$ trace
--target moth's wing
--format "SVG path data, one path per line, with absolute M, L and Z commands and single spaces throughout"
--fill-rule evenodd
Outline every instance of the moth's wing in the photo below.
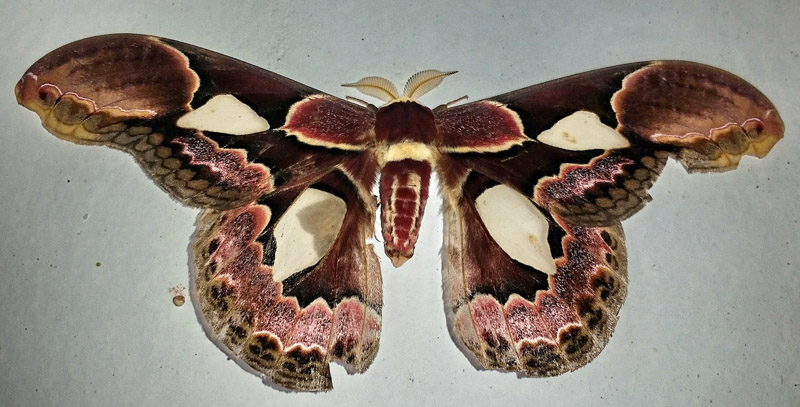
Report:
M 660 62 L 624 65 L 569 77 L 463 106 L 437 110 L 436 119 L 443 138 L 438 166 L 445 199 L 447 265 L 444 276 L 450 320 L 458 336 L 485 367 L 515 370 L 534 375 L 554 375 L 580 367 L 599 354 L 612 333 L 627 286 L 624 238 L 619 221 L 641 208 L 650 199 L 647 192 L 670 155 L 679 159 L 689 171 L 733 169 L 742 155 L 764 156 L 783 134 L 783 125 L 773 105 L 753 86 L 722 70 L 688 62 Z
M 533 86 L 485 100 L 438 111 L 437 120 L 443 140 L 442 150 L 457 153 L 460 162 L 472 169 L 511 186 L 534 199 L 539 205 L 572 221 L 584 224 L 609 224 L 632 215 L 651 199 L 647 191 L 660 173 L 668 157 L 674 156 L 690 171 L 722 171 L 735 168 L 743 155 L 765 156 L 783 134 L 783 123 L 771 102 L 749 83 L 725 71 L 700 64 L 680 61 L 664 61 L 623 65 L 589 72 Z
M 485 368 L 520 371 L 530 375 L 549 376 L 576 369 L 594 358 L 602 349 L 613 331 L 619 309 L 625 298 L 627 281 L 624 236 L 620 223 L 595 227 L 575 225 L 538 207 L 522 194 L 481 174 L 473 173 L 466 177 L 460 199 L 456 205 L 445 203 L 445 244 L 446 260 L 443 276 L 448 320 L 454 332 Z
M 194 261 L 197 271 L 197 289 L 203 312 L 212 332 L 237 356 L 257 370 L 270 376 L 274 382 L 290 389 L 313 391 L 332 389 L 329 362 L 337 360 L 350 365 L 356 372 L 364 372 L 378 351 L 382 301 L 380 268 L 372 246 L 364 240 L 373 235 L 376 204 L 369 192 L 375 176 L 376 164 L 372 155 L 367 153 L 345 163 L 310 185 L 302 185 L 264 196 L 252 203 L 228 211 L 207 210 L 202 213 L 193 242 Z
M 369 192 L 377 171 L 372 148 L 374 113 L 365 108 L 323 94 L 301 84 L 237 60 L 186 44 L 149 36 L 123 34 L 88 38 L 59 48 L 35 63 L 15 87 L 18 101 L 41 116 L 44 126 L 58 137 L 81 144 L 107 145 L 130 153 L 155 182 L 181 203 L 206 208 L 198 221 L 193 243 L 198 297 L 212 333 L 236 355 L 283 386 L 303 390 L 324 390 L 332 387 L 327 362 L 340 359 L 362 372 L 376 355 L 380 328 L 381 280 L 375 253 L 364 239 L 371 234 L 376 203 Z
M 162 38 L 129 34 L 116 34 L 83 39 L 54 50 L 31 66 L 15 88 L 18 102 L 39 115 L 46 129 L 60 138 L 82 144 L 104 145 L 123 150 L 133 155 L 148 175 L 177 200 L 188 205 L 221 209 L 239 206 L 273 190 L 306 182 L 325 173 L 348 157 L 347 151 L 363 151 L 371 141 L 374 115 L 365 108 L 325 95 L 307 86 L 235 59 L 194 46 Z M 331 123 L 339 126 L 330 132 Z

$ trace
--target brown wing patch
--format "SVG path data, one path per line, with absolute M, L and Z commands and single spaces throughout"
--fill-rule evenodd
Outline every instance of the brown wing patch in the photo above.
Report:
M 439 133 L 441 151 L 449 153 L 483 153 L 504 151 L 521 144 L 527 140 L 522 123 L 518 114 L 501 103 L 493 101 L 480 101 L 442 110 L 435 112 L 436 123 Z
M 199 78 L 189 66 L 186 56 L 176 49 L 162 43 L 153 37 L 116 35 L 89 38 L 67 45 L 50 53 L 35 63 L 22 78 L 15 88 L 18 102 L 40 115 L 45 125 L 54 135 L 75 142 L 104 142 L 105 132 L 101 131 L 113 125 L 136 119 L 143 120 L 180 111 L 187 107 L 199 85 Z
M 735 168 L 743 155 L 765 156 L 776 142 L 783 137 L 784 125 L 774 106 L 763 94 L 750 84 L 734 75 L 719 69 L 699 64 L 679 61 L 665 61 L 645 67 L 627 76 L 620 90 L 611 101 L 620 124 L 618 130 L 624 134 L 637 134 L 657 144 L 672 145 L 680 148 L 677 157 L 689 171 L 722 171 Z

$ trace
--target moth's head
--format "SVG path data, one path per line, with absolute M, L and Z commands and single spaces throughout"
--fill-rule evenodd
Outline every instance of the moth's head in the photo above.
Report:
M 424 70 L 413 75 L 407 80 L 402 96 L 397 90 L 395 86 L 388 80 L 384 78 L 375 76 L 366 77 L 354 83 L 344 84 L 342 86 L 355 88 L 362 93 L 381 100 L 385 102 L 384 106 L 397 101 L 415 101 L 423 95 L 438 86 L 444 78 L 457 72 L 453 71 L 444 72 L 436 70 Z M 365 104 L 367 103 L 355 98 L 348 97 L 348 100 L 356 101 Z

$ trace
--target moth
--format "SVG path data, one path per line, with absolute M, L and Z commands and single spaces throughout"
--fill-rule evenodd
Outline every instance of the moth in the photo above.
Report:
M 423 71 L 411 77 L 401 94 L 388 80 L 371 76 L 348 85 L 383 102 L 379 107 L 356 98 L 340 99 L 247 63 L 188 44 L 151 36 L 120 34 L 83 39 L 53 51 L 34 64 L 15 87 L 18 102 L 39 115 L 45 128 L 57 137 L 80 144 L 109 146 L 130 153 L 154 182 L 180 203 L 202 209 L 192 243 L 197 298 L 212 335 L 243 361 L 284 388 L 306 391 L 331 390 L 330 361 L 340 361 L 359 373 L 366 370 L 377 354 L 381 325 L 382 289 L 378 258 L 369 243 L 379 206 L 384 250 L 396 267 L 413 255 L 434 171 L 438 176 L 443 202 L 445 236 L 443 282 L 448 320 L 455 335 L 485 368 L 514 371 L 533 376 L 552 376 L 576 369 L 591 361 L 609 341 L 626 294 L 626 255 L 621 221 L 641 209 L 650 199 L 648 191 L 670 156 L 690 171 L 723 171 L 735 168 L 743 155 L 764 157 L 783 134 L 784 126 L 773 104 L 752 85 L 725 71 L 692 62 L 663 61 L 626 64 L 575 75 L 470 103 L 451 102 L 430 109 L 417 100 L 452 72 Z

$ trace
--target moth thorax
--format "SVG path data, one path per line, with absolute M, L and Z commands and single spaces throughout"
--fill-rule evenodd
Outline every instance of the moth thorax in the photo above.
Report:
M 405 141 L 429 144 L 433 144 L 437 137 L 435 120 L 431 109 L 412 100 L 405 100 L 399 99 L 382 107 L 376 112 L 375 129 L 377 141 L 391 144 Z

